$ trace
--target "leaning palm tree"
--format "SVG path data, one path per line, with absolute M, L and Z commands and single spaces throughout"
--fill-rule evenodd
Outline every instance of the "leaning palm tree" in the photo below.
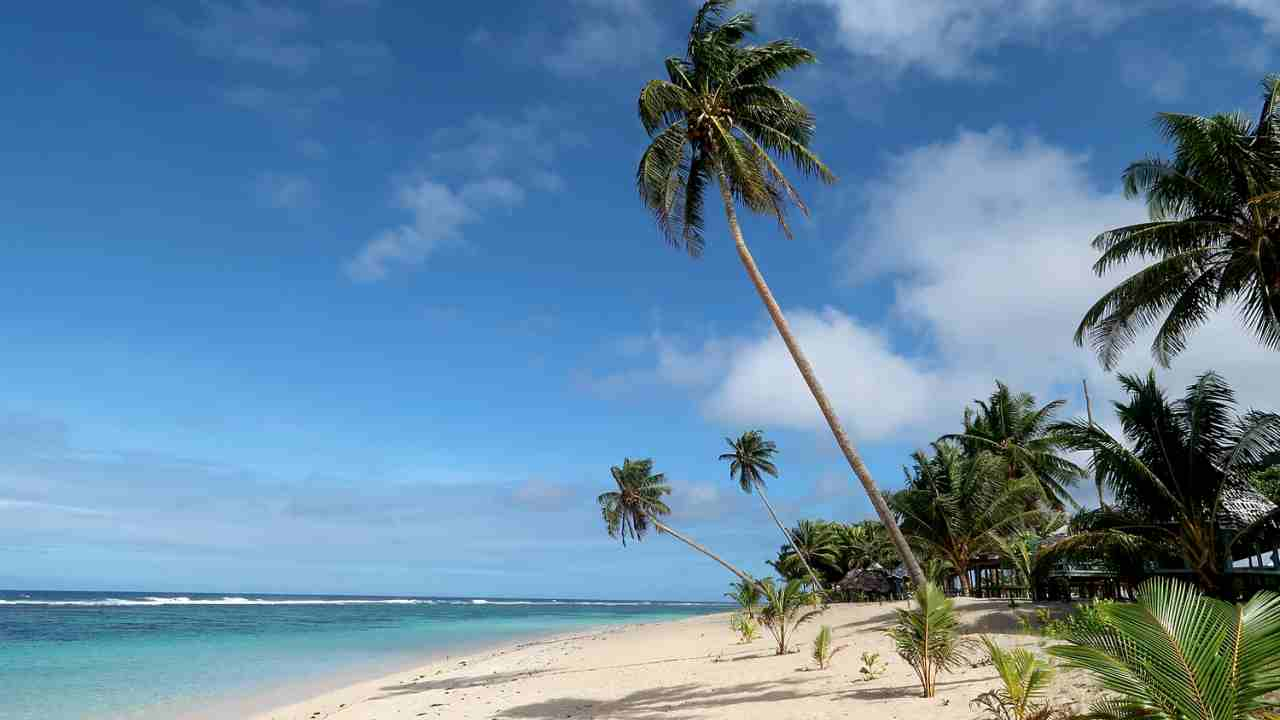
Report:
M 1049 653 L 1064 660 L 1065 666 L 1089 671 L 1113 697 L 1094 703 L 1088 716 L 1102 720 L 1254 720 L 1278 714 L 1276 700 L 1266 696 L 1280 690 L 1280 595 L 1263 590 L 1243 605 L 1234 605 L 1200 595 L 1194 586 L 1167 578 L 1155 578 L 1142 583 L 1137 604 L 1117 603 L 1098 607 L 1107 625 L 1104 631 L 1082 631 L 1067 638 L 1069 643 L 1049 648 Z
M 1050 504 L 1058 511 L 1069 503 L 1075 504 L 1068 491 L 1083 473 L 1081 468 L 1060 455 L 1062 443 L 1050 429 L 1055 414 L 1065 403 L 1059 399 L 1037 408 L 1034 396 L 1028 393 L 1013 393 L 1004 382 L 997 380 L 995 390 L 986 401 L 976 400 L 977 411 L 966 407 L 963 420 L 964 432 L 943 437 L 959 441 L 971 453 L 986 451 L 1001 457 L 1009 478 L 1030 476 L 1038 482 Z
M 717 562 L 745 583 L 758 584 L 756 580 L 693 540 L 665 524 L 660 518 L 671 513 L 662 498 L 672 492 L 662 473 L 654 474 L 652 459 L 635 460 L 625 459 L 623 465 L 610 468 L 618 490 L 600 494 L 597 499 L 609 536 L 620 540 L 625 547 L 628 537 L 639 542 L 651 526 L 661 533 L 668 534 Z
M 1260 506 L 1268 503 L 1249 486 L 1250 478 L 1280 452 L 1280 414 L 1256 411 L 1237 414 L 1234 392 L 1222 377 L 1210 371 L 1200 376 L 1179 401 L 1169 401 L 1152 372 L 1145 376 L 1119 375 L 1120 382 L 1129 395 L 1129 402 L 1114 404 L 1125 438 L 1116 438 L 1096 425 L 1080 419 L 1059 425 L 1057 430 L 1071 449 L 1091 452 L 1093 465 L 1115 497 L 1114 505 L 1091 514 L 1092 529 L 1069 537 L 1058 545 L 1097 546 L 1099 541 L 1120 542 L 1136 547 L 1156 547 L 1181 558 L 1205 592 L 1216 595 L 1226 591 L 1223 573 L 1238 539 L 1223 524 L 1223 500 L 1234 497 L 1256 498 Z
M 1280 80 L 1270 76 L 1265 82 L 1265 100 L 1256 125 L 1239 113 L 1202 116 L 1166 113 L 1157 116 L 1157 124 L 1165 138 L 1174 144 L 1173 159 L 1149 158 L 1131 164 L 1122 175 L 1126 197 L 1145 196 L 1151 221 L 1108 230 L 1092 242 L 1101 255 L 1092 267 L 1099 276 L 1136 259 L 1152 262 L 1103 295 L 1086 313 L 1075 334 L 1077 345 L 1089 340 L 1105 368 L 1112 369 L 1140 331 L 1157 325 L 1151 351 L 1162 367 L 1184 349 L 1191 332 L 1226 304 L 1234 302 L 1242 319 L 1266 348 L 1280 349 L 1280 106 Z
M 771 83 L 786 71 L 817 61 L 812 52 L 783 39 L 756 46 L 743 44 L 756 27 L 753 14 L 724 15 L 733 0 L 706 0 L 694 16 L 684 57 L 671 57 L 665 61 L 666 79 L 650 80 L 639 94 L 639 117 L 652 140 L 640 159 L 637 174 L 638 191 L 670 243 L 696 257 L 703 251 L 704 197 L 708 184 L 717 184 L 739 258 L 847 460 L 890 534 L 907 570 L 918 584 L 925 580 L 908 544 L 892 524 L 892 515 L 859 454 L 855 450 L 745 242 L 737 217 L 736 205 L 776 218 L 784 234 L 791 235 L 784 216 L 789 203 L 807 212 L 797 190 L 782 171 L 780 161 L 794 166 L 800 173 L 830 183 L 836 178 L 809 147 L 815 127 L 814 116 L 805 106 Z
M 1001 457 L 984 452 L 970 458 L 957 444 L 941 440 L 934 443 L 932 457 L 918 451 L 912 455 L 916 467 L 906 473 L 906 487 L 892 495 L 890 501 L 902 520 L 902 529 L 927 552 L 946 561 L 958 576 L 964 593 L 971 594 L 972 588 L 968 572 L 974 559 L 981 554 L 995 552 L 998 548 L 997 538 L 1035 519 L 1039 514 L 1039 510 L 1025 510 L 1029 500 L 1039 496 L 1039 488 L 1030 477 L 1007 477 Z
M 778 472 L 772 460 L 777 451 L 776 443 L 766 439 L 759 430 L 744 432 L 738 439 L 725 438 L 732 452 L 719 455 L 720 460 L 729 462 L 730 477 L 738 482 L 740 489 L 749 495 L 754 489 L 787 543 L 796 549 L 790 534 L 780 520 L 768 499 L 765 489 L 764 474 L 777 478 Z M 796 554 L 813 582 L 816 591 L 822 592 L 823 586 L 804 555 L 797 550 Z

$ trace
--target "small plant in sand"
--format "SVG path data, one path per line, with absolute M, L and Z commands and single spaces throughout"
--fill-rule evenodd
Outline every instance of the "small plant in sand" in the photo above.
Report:
M 810 593 L 805 591 L 800 581 L 792 579 L 781 585 L 768 578 L 759 584 L 765 600 L 758 614 L 758 619 L 773 637 L 777 644 L 776 655 L 784 655 L 788 650 L 789 640 L 800 625 L 812 619 L 821 613 L 821 609 L 814 607 Z
M 762 593 L 758 584 L 754 582 L 748 582 L 742 580 L 731 583 L 731 590 L 724 595 L 738 604 L 740 608 L 740 612 L 754 620 L 757 616 L 762 597 Z
M 834 646 L 831 626 L 823 625 L 814 640 L 812 657 L 819 670 L 828 668 L 833 657 L 846 646 Z
M 876 679 L 883 675 L 887 670 L 887 666 L 880 658 L 879 653 L 874 652 L 864 651 L 861 655 L 861 666 L 859 669 L 859 675 L 863 681 L 871 681 Z
M 744 611 L 734 612 L 730 619 L 730 626 L 739 637 L 739 644 L 745 644 L 750 643 L 759 637 L 759 626 L 753 615 Z
M 934 697 L 936 690 L 936 679 L 939 672 L 948 671 L 966 661 L 965 651 L 972 642 L 960 637 L 953 603 L 934 583 L 926 583 L 915 596 L 916 607 L 909 610 L 898 609 L 898 624 L 889 630 L 889 635 L 894 642 L 898 653 L 915 671 L 920 681 L 924 697 Z
M 986 646 L 991 665 L 996 669 L 1003 686 L 977 696 L 970 704 L 971 708 L 981 710 L 988 720 L 1066 720 L 1074 716 L 1067 707 L 1053 705 L 1042 700 L 1053 677 L 1053 668 L 1047 662 L 1030 651 L 1021 648 L 1009 650 L 984 637 L 983 642 Z

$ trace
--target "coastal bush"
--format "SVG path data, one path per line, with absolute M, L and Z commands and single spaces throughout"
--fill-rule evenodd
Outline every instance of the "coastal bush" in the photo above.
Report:
M 1089 671 L 1112 696 L 1093 704 L 1088 715 L 1101 720 L 1241 720 L 1276 714 L 1278 707 L 1269 694 L 1280 691 L 1280 594 L 1259 591 L 1247 604 L 1235 605 L 1205 596 L 1191 584 L 1167 578 L 1153 578 L 1139 586 L 1137 603 L 1116 603 L 1099 606 L 1101 629 L 1072 631 L 1066 643 L 1049 648 L 1049 653 L 1065 661 L 1066 666 Z
M 1053 669 L 1047 662 L 1030 651 L 1021 648 L 1009 650 L 983 637 L 991 665 L 996 669 L 1003 686 L 984 693 L 971 700 L 971 707 L 981 710 L 989 720 L 1045 720 L 1070 717 L 1071 713 L 1066 708 L 1056 707 L 1042 700 L 1053 677 Z
M 839 652 L 844 649 L 844 646 L 834 646 L 833 641 L 831 627 L 823 624 L 814 640 L 812 656 L 819 669 L 826 669 L 830 664 L 832 658 Z
M 1099 633 L 1106 630 L 1107 624 L 1105 619 L 1106 609 L 1116 604 L 1113 600 L 1095 599 L 1089 603 L 1078 606 L 1072 613 L 1057 619 L 1043 619 L 1038 615 L 1037 620 L 1041 623 L 1040 632 L 1043 636 L 1055 639 L 1068 639 L 1073 635 L 1081 633 Z
M 744 611 L 734 612 L 730 619 L 731 628 L 738 634 L 740 644 L 746 644 L 751 642 L 759 637 L 759 626 L 753 615 Z
M 864 651 L 861 655 L 861 660 L 862 664 L 859 669 L 859 673 L 863 681 L 870 681 L 878 678 L 886 672 L 887 668 L 886 664 L 880 660 L 879 653 Z
M 915 596 L 915 607 L 909 610 L 899 609 L 897 624 L 887 632 L 895 644 L 898 654 L 912 667 L 920 681 L 924 697 L 934 697 L 936 690 L 936 677 L 939 672 L 948 671 L 966 661 L 966 651 L 972 642 L 960 636 L 953 603 L 934 583 L 926 583 Z
M 759 583 L 764 600 L 758 615 L 759 621 L 772 635 L 777 644 L 776 655 L 783 655 L 788 651 L 789 639 L 800 625 L 814 618 L 822 612 L 821 608 L 813 606 L 812 593 L 807 592 L 799 580 L 789 580 L 782 584 L 775 583 L 771 578 Z
M 756 619 L 762 597 L 758 583 L 741 580 L 731 583 L 731 592 L 725 593 L 726 597 L 738 603 L 741 612 L 753 620 Z

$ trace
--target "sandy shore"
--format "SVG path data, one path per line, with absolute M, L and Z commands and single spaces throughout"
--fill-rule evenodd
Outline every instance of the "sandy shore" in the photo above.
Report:
M 737 643 L 724 614 L 660 623 L 599 630 L 514 645 L 442 661 L 359 684 L 256 716 L 256 720 L 390 720 L 394 718 L 465 719 L 547 719 L 584 718 L 636 720 L 767 717 L 771 720 L 841 718 L 869 712 L 868 718 L 914 720 L 971 719 L 978 714 L 968 706 L 971 698 L 999 684 L 991 666 L 968 667 L 940 678 L 937 698 L 923 699 L 913 672 L 894 652 L 882 629 L 892 622 L 894 604 L 836 605 L 798 632 L 799 652 L 777 657 L 767 636 L 745 645 Z M 1039 638 L 1018 633 L 1016 614 L 1031 614 L 1031 605 L 1011 611 L 1005 602 L 963 599 L 956 602 L 966 632 L 987 634 L 1005 646 L 1035 646 Z M 814 670 L 808 652 L 820 624 L 832 625 L 838 645 L 846 646 L 828 670 Z M 1091 694 L 1087 677 L 1060 671 L 1050 694 L 1055 701 L 1086 704 Z M 862 681 L 857 673 L 862 651 L 879 652 L 889 670 L 877 680 Z

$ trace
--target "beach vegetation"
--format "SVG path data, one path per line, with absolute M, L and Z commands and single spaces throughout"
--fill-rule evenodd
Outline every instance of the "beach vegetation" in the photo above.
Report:
M 1086 313 L 1074 334 L 1077 344 L 1090 343 L 1105 368 L 1114 368 L 1122 352 L 1147 328 L 1156 328 L 1150 352 L 1162 367 L 1185 348 L 1192 332 L 1228 304 L 1234 304 L 1240 318 L 1264 347 L 1280 350 L 1280 233 L 1275 232 L 1280 219 L 1280 121 L 1280 79 L 1273 75 L 1265 79 L 1262 107 L 1256 123 L 1239 113 L 1204 116 L 1175 113 L 1158 113 L 1155 121 L 1165 139 L 1173 145 L 1173 158 L 1149 157 L 1130 164 L 1122 176 L 1125 196 L 1145 198 L 1150 221 L 1107 230 L 1092 242 L 1099 255 L 1092 268 L 1100 276 L 1143 262 L 1149 263 L 1104 294 Z
M 825 669 L 829 667 L 832 659 L 835 655 L 844 650 L 846 646 L 835 646 L 831 627 L 827 625 L 822 625 L 813 642 L 812 651 L 812 657 L 818 669 Z
M 777 656 L 789 652 L 790 644 L 796 630 L 803 624 L 817 617 L 823 611 L 816 605 L 813 593 L 807 591 L 799 580 L 787 580 L 777 583 L 771 578 L 760 583 L 763 596 L 763 602 L 758 618 L 760 622 L 775 640 Z
M 623 465 L 611 467 L 611 474 L 617 489 L 600 494 L 597 499 L 608 535 L 626 545 L 628 539 L 641 541 L 651 527 L 661 534 L 667 534 L 713 560 L 734 574 L 744 583 L 756 583 L 755 579 L 700 544 L 669 526 L 661 519 L 672 512 L 663 499 L 672 491 L 663 474 L 654 472 L 652 459 L 633 460 L 625 458 Z
M 1000 687 L 981 694 L 971 701 L 971 707 L 982 710 L 984 716 L 991 720 L 1049 720 L 1056 717 L 1065 720 L 1072 715 L 1067 709 L 1054 707 L 1044 699 L 1054 674 L 1052 666 L 1044 659 L 1024 648 L 1006 649 L 988 638 L 982 637 L 990 663 L 996 671 L 1001 682 Z
M 906 487 L 890 496 L 890 502 L 901 519 L 903 530 L 930 555 L 944 559 L 959 579 L 964 593 L 971 593 L 969 569 L 976 556 L 997 550 L 998 538 L 1034 519 L 1039 512 L 1034 501 L 1042 495 L 1039 483 L 1030 475 L 1009 477 L 1005 458 L 985 451 L 972 455 L 955 441 L 939 440 L 933 443 L 931 455 L 917 450 L 912 456 L 914 467 L 906 470 Z
M 887 670 L 887 666 L 880 658 L 879 652 L 864 651 L 860 656 L 861 664 L 858 672 L 862 681 L 870 681 L 880 678 Z
M 1065 643 L 1047 650 L 1067 666 L 1089 672 L 1109 695 L 1091 706 L 1089 716 L 1101 720 L 1238 720 L 1274 716 L 1279 710 L 1274 693 L 1280 690 L 1280 594 L 1260 591 L 1246 603 L 1234 605 L 1205 595 L 1194 585 L 1170 578 L 1152 578 L 1139 586 L 1137 603 L 1115 603 L 1099 608 L 1104 621 L 1102 629 L 1072 632 Z
M 763 433 L 757 430 L 745 431 L 738 439 L 726 438 L 730 451 L 719 456 L 719 460 L 728 462 L 730 476 L 744 493 L 750 494 L 754 491 L 761 501 L 769 515 L 782 534 L 787 544 L 795 551 L 794 555 L 803 566 L 816 591 L 821 592 L 823 586 L 804 554 L 797 549 L 787 529 L 779 519 L 766 493 L 764 476 L 778 477 L 778 471 L 773 459 L 777 452 L 776 444 L 764 437 Z
M 759 624 L 754 614 L 749 613 L 745 611 L 736 611 L 730 617 L 730 625 L 733 631 L 738 635 L 740 644 L 747 644 L 752 642 L 759 637 Z
M 935 584 L 927 583 L 915 593 L 913 608 L 897 609 L 897 624 L 888 631 L 898 653 L 912 668 L 920 681 L 923 697 L 935 696 L 938 673 L 952 670 L 968 660 L 966 654 L 971 642 L 961 636 L 953 603 Z
M 1029 393 L 1012 391 L 1005 383 L 997 380 L 995 389 L 986 400 L 975 400 L 976 408 L 964 409 L 962 433 L 944 435 L 942 439 L 958 442 L 970 457 L 985 452 L 998 457 L 1008 478 L 1032 477 L 1039 484 L 1044 496 L 1054 509 L 1061 510 L 1071 503 L 1070 490 L 1084 473 L 1081 468 L 1063 456 L 1061 440 L 1052 429 L 1055 414 L 1066 402 L 1060 399 L 1038 407 L 1035 397 Z
M 754 15 L 744 12 L 729 14 L 733 0 L 705 0 L 694 15 L 683 56 L 666 58 L 663 78 L 651 80 L 641 90 L 638 100 L 639 119 L 651 142 L 641 155 L 636 174 L 638 192 L 667 242 L 697 258 L 704 249 L 705 196 L 711 185 L 718 189 L 736 253 L 841 450 L 884 525 L 911 578 L 923 583 L 922 571 L 869 472 L 846 432 L 746 243 L 737 215 L 737 207 L 775 219 L 784 235 L 791 236 L 785 215 L 790 207 L 808 213 L 800 194 L 783 170 L 785 165 L 802 176 L 832 184 L 837 178 L 810 147 L 816 127 L 814 113 L 774 83 L 791 70 L 817 62 L 813 52 L 784 39 L 748 45 L 757 27 Z
M 1213 371 L 1201 374 L 1179 399 L 1170 400 L 1152 372 L 1144 376 L 1123 374 L 1118 377 L 1129 399 L 1114 405 L 1123 436 L 1118 439 L 1098 425 L 1079 420 L 1060 424 L 1058 431 L 1070 449 L 1091 453 L 1091 465 L 1115 499 L 1114 503 L 1089 515 L 1087 524 L 1056 545 L 1063 550 L 1120 547 L 1132 555 L 1168 562 L 1182 561 L 1204 592 L 1218 596 L 1230 593 L 1223 577 L 1239 535 L 1223 526 L 1222 506 L 1226 499 L 1254 493 L 1248 480 L 1274 463 L 1280 452 L 1280 414 L 1254 410 L 1238 413 L 1234 391 L 1224 379 Z

